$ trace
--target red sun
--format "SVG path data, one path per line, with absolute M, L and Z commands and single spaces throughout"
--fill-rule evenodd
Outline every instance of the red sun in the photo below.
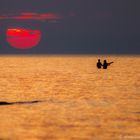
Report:
M 10 45 L 11 46 L 15 48 L 22 49 L 27 49 L 35 47 L 40 41 L 41 37 L 41 33 L 40 30 L 32 30 L 20 28 L 9 28 L 11 29 L 7 29 L 6 35 L 7 37 L 7 41 Z

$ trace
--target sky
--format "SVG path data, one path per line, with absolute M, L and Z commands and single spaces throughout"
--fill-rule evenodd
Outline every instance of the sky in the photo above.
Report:
M 140 1 L 138 0 L 0 0 L 0 54 L 42 54 L 140 54 L 140 7 L 139 9 Z

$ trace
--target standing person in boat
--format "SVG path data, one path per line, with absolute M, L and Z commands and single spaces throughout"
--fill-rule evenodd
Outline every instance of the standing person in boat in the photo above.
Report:
M 107 69 L 108 66 L 114 62 L 107 63 L 106 59 L 105 61 L 104 59 L 103 68 L 103 69 Z
M 98 59 L 97 66 L 98 69 L 101 69 L 102 65 L 102 62 L 101 64 L 100 59 Z

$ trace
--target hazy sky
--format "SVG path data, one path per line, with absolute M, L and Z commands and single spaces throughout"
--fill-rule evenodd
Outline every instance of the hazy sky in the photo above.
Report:
M 140 54 L 140 1 L 138 0 L 0 0 L 0 53 L 45 53 L 50 54 L 59 53 L 68 54 L 66 53 L 77 54 L 94 54 L 99 53 L 122 54 Z M 8 28 L 25 28 L 32 29 L 41 30 L 42 34 L 42 38 L 40 43 L 35 47 L 31 49 L 24 50 L 16 49 L 7 44 L 5 38 L 4 31 Z

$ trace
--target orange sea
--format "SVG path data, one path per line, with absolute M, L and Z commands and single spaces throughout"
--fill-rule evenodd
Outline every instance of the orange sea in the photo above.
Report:
M 0 105 L 0 140 L 126 140 L 140 140 L 140 56 L 120 56 L 122 55 L 115 56 L 111 55 L 106 56 L 92 55 L 87 56 L 85 55 L 55 55 L 44 55 L 40 56 L 20 55 L 4 55 L 0 57 L 0 102 L 4 101 L 5 102 L 14 103 L 9 105 Z M 106 70 L 102 69 L 96 69 L 96 63 L 99 57 L 102 61 L 106 58 L 108 62 L 113 61 L 115 62 Z M 28 103 L 31 101 L 40 101 L 36 103 Z

